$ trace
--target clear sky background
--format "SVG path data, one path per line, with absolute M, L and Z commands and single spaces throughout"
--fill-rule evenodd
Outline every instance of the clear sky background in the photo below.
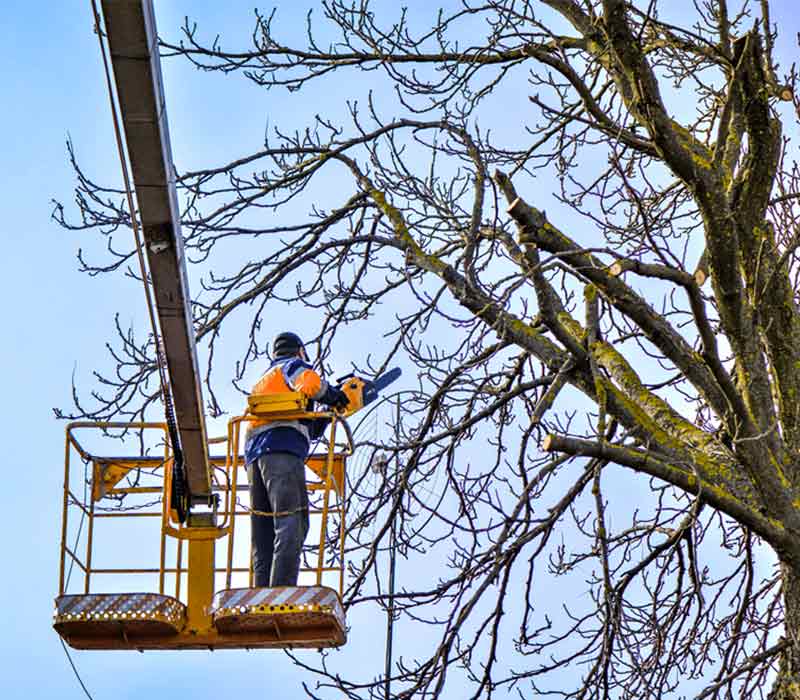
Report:
M 0 114 L 0 127 L 5 135 L 0 151 L 0 200 L 3 214 L 0 232 L 5 273 L 2 278 L 5 322 L 0 354 L 5 371 L 0 379 L 6 464 L 4 572 L 0 580 L 4 634 L 0 638 L 3 698 L 84 698 L 51 625 L 54 596 L 57 590 L 64 424 L 54 419 L 52 406 L 69 408 L 72 373 L 86 386 L 94 368 L 107 365 L 104 343 L 110 335 L 116 311 L 125 325 L 144 321 L 142 286 L 119 275 L 94 278 L 79 273 L 75 256 L 79 247 L 97 251 L 97 237 L 89 232 L 66 232 L 51 220 L 52 199 L 71 202 L 74 177 L 67 159 L 66 138 L 71 137 L 80 160 L 100 183 L 118 183 L 120 175 L 99 52 L 88 0 L 38 4 L 16 1 L 5 4 L 0 46 L 5 97 Z M 301 697 L 300 674 L 283 652 L 70 652 L 95 700 L 107 698 L 225 697 L 253 692 L 278 700 Z M 266 119 L 286 96 L 269 96 L 244 81 L 227 81 L 217 76 L 202 75 L 180 60 L 164 63 L 173 149 L 180 169 L 221 162 L 233 154 L 257 149 L 263 138 Z M 252 3 L 157 2 L 159 31 L 175 40 L 184 14 L 200 16 L 207 28 L 233 33 L 246 42 L 253 21 Z M 281 11 L 289 26 L 302 26 L 302 3 L 285 3 Z M 236 128 L 221 132 L 219 124 L 230 124 L 235 116 Z
M 141 286 L 120 276 L 90 278 L 77 271 L 76 249 L 96 244 L 93 233 L 65 232 L 51 220 L 52 199 L 70 201 L 74 180 L 64 145 L 69 134 L 80 159 L 100 181 L 118 183 L 119 173 L 101 64 L 88 0 L 43 3 L 5 2 L 0 45 L 4 97 L 0 115 L 0 239 L 3 264 L 4 331 L 0 345 L 0 389 L 5 459 L 3 575 L 0 579 L 3 633 L 0 637 L 0 665 L 3 669 L 2 697 L 84 698 L 50 624 L 57 583 L 64 425 L 53 418 L 52 406 L 69 407 L 71 376 L 87 381 L 93 368 L 106 363 L 104 344 L 118 310 L 125 324 L 144 318 Z M 328 104 L 342 106 L 342 95 L 326 93 L 323 82 L 300 95 L 263 92 L 244 80 L 197 73 L 183 60 L 163 65 L 174 156 L 181 170 L 223 161 L 259 147 L 267 118 L 321 110 Z M 95 700 L 108 698 L 225 697 L 248 692 L 276 700 L 302 697 L 299 672 L 282 652 L 215 652 L 107 653 L 71 652 Z M 162 34 L 175 40 L 182 15 L 190 12 L 237 45 L 244 46 L 252 26 L 252 2 L 158 1 L 158 25 Z M 369 646 L 375 653 L 383 648 L 383 618 L 355 629 L 347 654 L 354 665 Z M 793 0 L 773 2 L 774 18 L 782 28 L 781 46 L 790 47 L 800 26 Z M 305 2 L 278 2 L 280 22 L 287 28 L 303 29 Z M 783 56 L 796 56 L 796 51 L 784 47 Z M 236 124 L 223 131 L 218 124 Z

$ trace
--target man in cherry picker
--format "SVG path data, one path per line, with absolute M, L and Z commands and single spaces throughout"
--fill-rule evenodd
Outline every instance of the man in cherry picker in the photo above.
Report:
M 311 441 L 321 436 L 328 423 L 324 420 L 257 421 L 249 424 L 245 445 L 245 457 L 250 485 L 251 517 L 251 540 L 254 576 L 255 587 L 296 586 L 298 577 L 302 547 L 309 527 L 308 498 L 305 477 L 305 461 L 308 455 Z M 309 363 L 303 342 L 295 333 L 281 332 L 273 341 L 271 366 L 253 387 L 252 395 L 292 392 L 301 392 L 311 401 L 318 401 L 338 409 L 347 407 L 348 396 L 337 387 L 330 385 L 314 371 Z M 271 517 L 259 513 L 275 513 Z

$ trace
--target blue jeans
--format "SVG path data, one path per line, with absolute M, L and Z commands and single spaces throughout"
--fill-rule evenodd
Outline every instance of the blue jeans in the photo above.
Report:
M 304 461 L 296 455 L 281 452 L 265 454 L 248 465 L 251 507 L 255 511 L 274 513 L 274 517 L 251 513 L 251 541 L 255 587 L 296 586 L 298 578 L 302 548 L 309 526 L 309 512 Z

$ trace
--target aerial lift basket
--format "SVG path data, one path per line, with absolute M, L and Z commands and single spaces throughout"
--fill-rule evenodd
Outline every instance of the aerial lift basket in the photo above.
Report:
M 54 627 L 70 646 L 80 649 L 175 649 L 336 647 L 346 642 L 346 622 L 341 600 L 344 577 L 345 465 L 353 446 L 348 427 L 339 414 L 305 412 L 305 400 L 299 395 L 287 395 L 280 401 L 250 401 L 248 413 L 229 421 L 226 456 L 209 458 L 215 475 L 214 490 L 221 502 L 217 513 L 199 513 L 184 527 L 170 518 L 169 479 L 172 458 L 166 446 L 162 455 L 115 457 L 96 454 L 83 447 L 76 436 L 79 431 L 139 430 L 163 432 L 162 445 L 169 445 L 164 423 L 133 424 L 81 422 L 68 425 L 66 436 L 59 594 L 55 602 Z M 233 576 L 253 582 L 250 561 L 240 562 L 234 545 L 238 524 L 249 515 L 236 492 L 245 485 L 241 428 L 248 420 L 328 417 L 332 422 L 327 452 L 310 456 L 306 466 L 316 478 L 308 479 L 312 518 L 317 517 L 319 539 L 302 574 L 314 579 L 314 585 L 270 588 L 233 587 Z M 99 536 L 112 519 L 133 525 L 134 534 L 128 539 L 114 540 L 115 549 L 152 549 L 159 552 L 158 562 L 149 567 L 100 567 L 95 563 L 101 546 Z M 110 511 L 102 505 L 120 497 L 152 498 L 147 509 Z M 143 519 L 160 522 L 160 541 L 149 546 L 134 533 Z M 73 517 L 82 521 L 80 547 L 67 539 Z M 331 551 L 328 520 L 337 516 L 336 546 Z M 156 485 L 143 486 L 125 477 L 145 473 Z M 137 592 L 116 592 L 108 581 L 122 582 Z M 136 579 L 157 581 L 151 590 L 133 583 Z M 336 432 L 344 426 L 345 443 L 337 447 Z M 91 467 L 86 476 L 72 462 Z M 225 556 L 217 559 L 215 544 Z M 78 496 L 86 488 L 87 498 Z

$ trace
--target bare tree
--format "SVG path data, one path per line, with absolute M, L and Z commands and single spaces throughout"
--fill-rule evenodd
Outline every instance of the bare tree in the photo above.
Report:
M 248 319 L 251 337 L 235 368 L 235 384 L 267 353 L 270 310 L 289 302 L 320 318 L 316 347 L 321 363 L 352 328 L 381 337 L 360 369 L 372 373 L 397 362 L 417 367 L 414 392 L 404 398 L 399 436 L 367 441 L 403 465 L 393 488 L 356 492 L 350 535 L 351 574 L 346 603 L 351 610 L 388 604 L 382 574 L 391 522 L 397 524 L 400 553 L 420 566 L 395 598 L 402 625 L 425 628 L 392 671 L 396 697 L 454 697 L 466 683 L 472 697 L 800 698 L 800 311 L 797 298 L 800 174 L 782 130 L 800 115 L 794 67 L 781 73 L 768 1 L 485 0 L 450 3 L 426 24 L 413 12 L 374 3 L 327 0 L 309 19 L 303 45 L 283 43 L 272 14 L 256 14 L 251 46 L 231 52 L 187 20 L 181 41 L 163 43 L 164 54 L 189 60 L 204 70 L 237 74 L 267 90 L 284 87 L 304 94 L 324 84 L 341 86 L 341 102 L 300 117 L 301 128 L 270 127 L 262 149 L 180 177 L 186 243 L 204 280 L 194 308 L 198 337 L 207 349 L 210 411 L 223 411 L 218 398 L 233 369 L 213 363 L 231 318 Z M 79 415 L 141 415 L 157 397 L 152 345 L 121 328 L 113 351 L 119 367 Z M 132 253 L 122 236 L 128 224 L 118 191 L 92 183 L 75 160 L 79 220 L 58 205 L 54 215 L 64 226 L 97 229 L 108 239 L 108 260 L 81 264 L 91 274 L 126 270 Z M 383 690 L 377 672 L 343 677 L 335 657 L 321 657 L 313 697 L 378 698 Z M 434 478 L 444 485 L 435 503 L 422 496 Z M 337 121 L 330 115 L 346 103 L 349 117 Z

